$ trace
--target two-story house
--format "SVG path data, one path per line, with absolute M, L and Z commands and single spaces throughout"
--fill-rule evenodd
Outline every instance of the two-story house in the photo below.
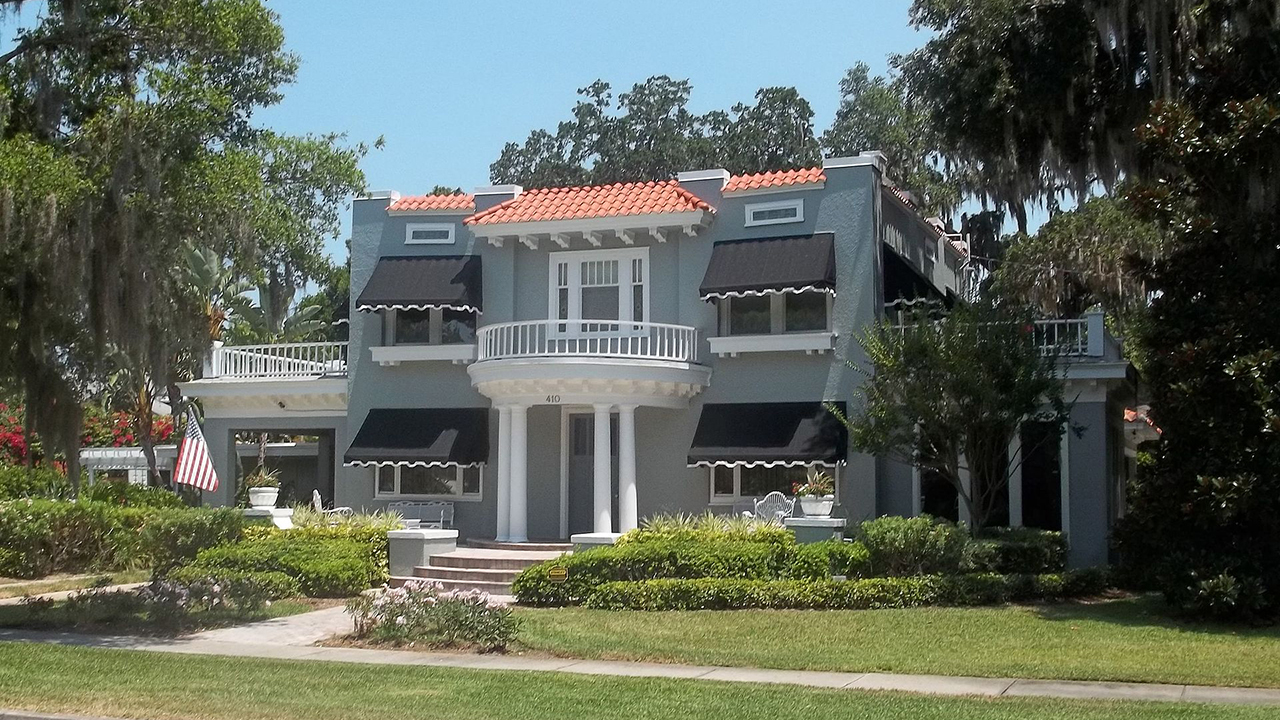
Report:
M 206 429 L 224 485 L 213 502 L 229 501 L 235 431 L 270 430 L 316 436 L 322 453 L 315 486 L 337 504 L 371 509 L 402 499 L 445 499 L 454 503 L 456 525 L 464 538 L 562 539 L 579 532 L 625 532 L 649 514 L 732 510 L 744 500 L 791 487 L 810 468 L 823 467 L 836 478 L 838 508 L 851 519 L 926 512 L 963 519 L 954 492 L 895 462 L 857 453 L 824 401 L 855 409 L 863 357 L 856 335 L 902 301 L 925 297 L 949 301 L 968 292 L 965 247 L 930 223 L 883 176 L 883 155 L 872 151 L 803 170 L 736 176 L 722 170 L 688 171 L 669 181 L 526 190 L 516 186 L 479 187 L 473 195 L 403 197 L 386 191 L 357 199 L 353 208 L 350 342 L 213 349 L 204 378 L 184 387 L 205 403 Z M 1008 494 L 1008 522 L 1066 530 L 1076 566 L 1106 561 L 1108 529 L 1120 510 L 1126 465 L 1121 411 L 1133 392 L 1131 372 L 1096 316 L 1045 323 L 1043 334 L 1068 345 L 1073 421 L 1085 430 L 1026 456 Z

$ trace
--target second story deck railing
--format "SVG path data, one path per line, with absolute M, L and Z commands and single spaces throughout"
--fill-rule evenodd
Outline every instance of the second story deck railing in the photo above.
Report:
M 698 363 L 698 334 L 694 327 L 655 323 L 588 320 L 537 320 L 482 326 L 477 333 L 478 348 L 477 361 L 545 357 L 588 357 L 667 361 L 689 363 Z
M 1034 324 L 1033 341 L 1043 354 L 1055 354 L 1062 358 L 1101 358 L 1107 355 L 1106 349 L 1109 344 L 1116 346 L 1115 353 L 1119 352 L 1115 339 L 1109 336 L 1105 327 L 1104 314 L 1100 313 L 1087 313 L 1081 318 L 1036 320 Z M 911 326 L 898 325 L 894 326 L 904 331 Z M 979 326 L 977 333 L 983 331 Z
M 215 347 L 211 352 L 205 367 L 204 378 L 232 378 L 255 379 L 320 377 L 346 375 L 348 342 L 305 342 L 276 344 Z

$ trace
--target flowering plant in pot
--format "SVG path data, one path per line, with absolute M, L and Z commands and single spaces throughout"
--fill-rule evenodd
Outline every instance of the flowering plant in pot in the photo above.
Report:
M 274 508 L 277 502 L 280 484 L 278 471 L 260 466 L 243 479 L 248 490 L 250 506 L 254 508 Z
M 793 494 L 798 497 L 805 516 L 816 517 L 829 517 L 834 503 L 834 480 L 831 475 L 821 470 L 812 469 L 808 471 L 805 483 L 793 483 Z

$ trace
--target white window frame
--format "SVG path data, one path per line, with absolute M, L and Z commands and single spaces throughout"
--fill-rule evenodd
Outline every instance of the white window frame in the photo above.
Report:
M 733 335 L 731 323 L 731 305 L 738 298 L 732 297 L 722 298 L 718 304 L 720 313 L 719 320 L 723 334 L 718 333 L 718 337 L 750 337 L 762 335 L 777 335 L 830 332 L 832 328 L 833 298 L 832 293 L 820 293 L 826 296 L 826 327 L 821 330 L 798 330 L 790 331 L 786 329 L 786 296 L 798 293 L 790 293 L 775 292 L 767 294 L 770 299 L 770 333 L 753 335 Z
M 741 501 L 751 499 L 759 499 L 759 496 L 742 496 L 741 491 L 741 470 L 748 464 L 741 463 L 732 465 L 734 485 L 734 495 L 718 495 L 715 491 L 715 470 L 724 468 L 724 466 L 707 468 L 709 505 L 733 505 Z M 807 471 L 817 468 L 832 474 L 836 503 L 839 504 L 840 492 L 841 469 L 844 463 L 839 463 L 833 466 L 820 463 L 812 463 L 802 466 Z
M 405 240 L 405 245 L 451 245 L 455 243 L 455 225 L 451 223 L 417 223 L 406 223 Z M 434 231 L 445 230 L 448 234 L 446 239 L 430 239 L 422 240 L 413 238 L 414 230 L 425 230 Z
M 745 226 L 748 227 L 795 223 L 804 222 L 804 198 L 796 198 L 795 199 L 745 204 Z M 757 220 L 754 216 L 758 212 L 793 208 L 797 211 L 794 217 L 773 218 Z
M 571 323 L 581 321 L 581 265 L 586 262 L 617 260 L 618 264 L 619 310 L 617 321 L 598 321 L 603 323 L 616 322 L 620 324 L 648 322 L 650 315 L 650 302 L 651 292 L 649 247 L 561 252 L 550 253 L 548 267 L 548 320 L 559 320 L 559 290 L 567 286 L 569 300 L 566 320 Z M 642 318 L 633 317 L 634 283 L 633 278 L 633 263 L 636 259 L 641 262 L 641 284 L 643 289 Z M 567 285 L 560 285 L 559 268 L 561 264 L 568 264 Z
M 466 343 L 454 343 L 446 344 L 442 343 L 443 333 L 443 308 L 438 308 L 428 308 L 429 318 L 429 337 L 426 343 L 399 342 L 396 334 L 397 330 L 397 316 L 400 311 L 395 309 L 388 310 L 385 314 L 387 318 L 386 341 L 384 346 L 391 347 L 475 347 L 476 342 Z M 479 318 L 477 313 L 470 313 L 475 316 L 477 333 L 479 328 Z
M 483 499 L 485 464 L 475 466 L 479 473 L 480 492 L 463 494 L 463 472 L 467 467 L 460 465 L 447 466 L 455 469 L 457 492 L 450 494 L 405 494 L 400 492 L 401 472 L 404 466 L 400 465 L 389 466 L 385 465 L 375 467 L 373 477 L 375 497 L 389 499 L 436 500 L 459 502 L 479 502 Z M 394 469 L 394 492 L 385 492 L 380 489 L 379 475 L 383 469 Z

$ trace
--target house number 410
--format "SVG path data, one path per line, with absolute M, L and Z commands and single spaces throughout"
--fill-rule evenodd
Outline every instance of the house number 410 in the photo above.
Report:
M 561 395 L 547 395 L 546 398 L 546 402 L 550 404 L 557 404 L 561 402 Z

